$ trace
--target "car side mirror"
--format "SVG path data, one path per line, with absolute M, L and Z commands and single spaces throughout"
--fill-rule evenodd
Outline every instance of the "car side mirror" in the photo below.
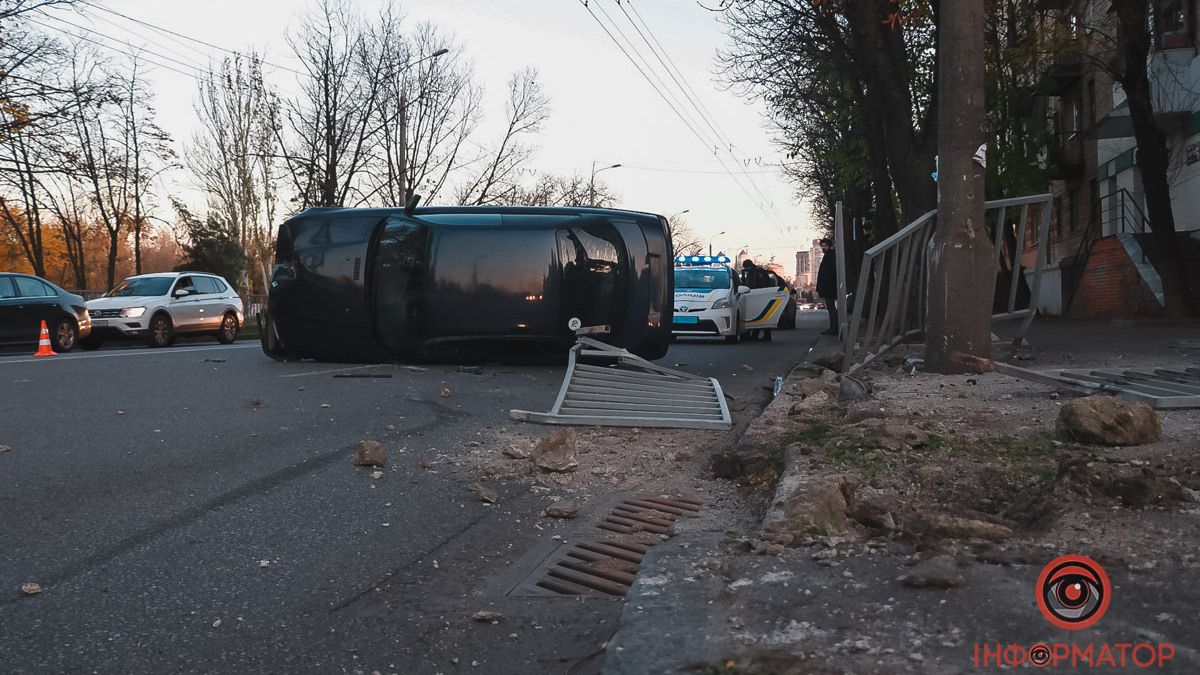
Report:
M 190 295 L 190 291 L 186 289 L 177 289 L 173 294 L 173 298 L 180 298 L 185 296 Z
M 737 290 L 737 293 L 740 295 L 746 294 L 750 292 L 750 287 L 744 285 L 740 285 Z

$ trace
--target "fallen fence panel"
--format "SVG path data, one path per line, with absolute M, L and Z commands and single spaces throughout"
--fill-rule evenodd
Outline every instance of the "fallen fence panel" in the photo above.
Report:
M 719 383 L 715 378 L 707 378 L 659 366 L 628 352 L 582 336 L 569 353 L 569 364 L 557 399 L 548 413 L 511 409 L 510 416 L 515 419 L 546 424 L 715 429 L 729 429 L 732 425 L 731 416 Z M 605 366 L 583 362 L 590 361 L 610 364 Z

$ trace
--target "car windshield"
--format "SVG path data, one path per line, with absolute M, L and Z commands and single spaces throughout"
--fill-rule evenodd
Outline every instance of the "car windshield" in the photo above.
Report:
M 174 279 L 173 277 L 144 277 L 125 279 L 104 296 L 107 297 L 120 297 L 161 296 L 167 293 Z
M 709 290 L 720 289 L 727 289 L 731 287 L 730 274 L 724 270 L 677 268 L 675 272 L 675 286 L 676 290 L 693 289 Z

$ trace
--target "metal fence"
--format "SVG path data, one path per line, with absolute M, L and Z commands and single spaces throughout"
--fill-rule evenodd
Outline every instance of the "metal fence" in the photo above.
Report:
M 928 212 L 896 233 L 866 251 L 861 262 L 857 283 L 852 290 L 847 288 L 846 263 L 841 252 L 844 236 L 840 203 L 836 212 L 835 234 L 837 238 L 839 276 L 840 330 L 844 343 L 844 372 L 852 373 L 902 342 L 923 333 L 926 319 L 929 245 L 936 226 L 936 210 Z M 1035 313 L 1046 257 L 1052 194 L 989 201 L 985 205 L 985 223 L 991 223 L 994 239 L 997 290 L 1004 290 L 1004 295 L 994 294 L 993 321 L 1024 319 L 1016 334 L 1016 340 L 1022 340 Z M 1032 256 L 1032 268 L 1025 263 Z

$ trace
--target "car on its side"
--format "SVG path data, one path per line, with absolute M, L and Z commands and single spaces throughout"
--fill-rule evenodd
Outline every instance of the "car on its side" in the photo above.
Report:
M 53 350 L 60 353 L 70 351 L 82 339 L 89 335 L 92 329 L 83 297 L 68 292 L 47 280 L 31 275 L 16 273 L 0 273 L 0 344 L 26 346 L 39 344 L 41 322 L 45 320 Z
M 125 279 L 102 297 L 87 302 L 87 309 L 92 321 L 92 335 L 80 343 L 84 349 L 93 349 L 106 339 L 144 339 L 152 347 L 170 346 L 178 335 L 212 334 L 223 344 L 231 343 L 236 339 L 244 318 L 242 300 L 225 279 L 217 275 L 195 272 L 173 272 L 134 276 Z

